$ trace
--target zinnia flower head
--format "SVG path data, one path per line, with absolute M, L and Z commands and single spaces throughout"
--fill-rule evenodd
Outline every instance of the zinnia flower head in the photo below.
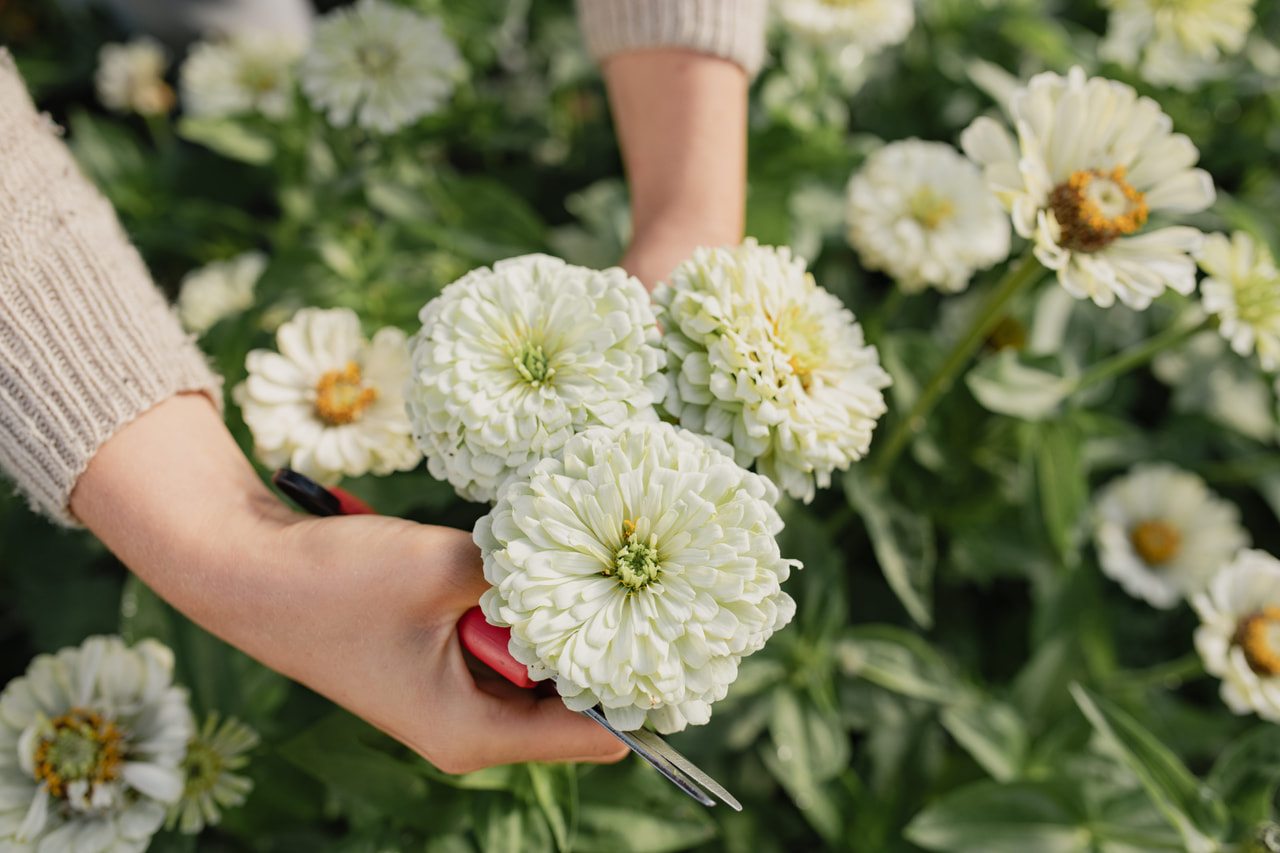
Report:
M 974 272 L 1007 258 L 1010 247 L 1009 219 L 975 165 L 945 143 L 909 139 L 891 143 L 872 153 L 858 172 L 851 178 L 847 190 L 848 239 L 867 268 L 885 271 L 907 293 L 916 293 L 931 285 L 950 294 L 965 289 Z
M 1103 6 L 1111 9 L 1106 36 L 1099 46 L 1099 56 L 1130 68 L 1137 66 L 1143 79 L 1155 85 L 1168 85 L 1188 89 L 1221 73 L 1220 64 L 1223 55 L 1239 52 L 1254 21 L 1254 0 L 1103 0 Z
M 253 305 L 255 286 L 267 264 L 267 257 L 263 252 L 249 251 L 228 260 L 210 263 L 184 276 L 176 303 L 178 314 L 184 327 L 197 334 L 203 334 L 220 320 L 240 313 Z
M 662 423 L 590 428 L 570 439 L 559 458 L 548 458 L 506 489 L 491 512 L 477 523 L 474 537 L 484 556 L 484 576 L 494 586 L 481 597 L 481 605 L 490 623 L 511 626 L 510 650 L 536 680 L 551 676 L 569 708 L 582 711 L 599 703 L 613 726 L 629 731 L 650 720 L 661 733 L 708 721 L 712 703 L 724 696 L 742 657 L 760 649 L 771 634 L 792 619 L 796 605 L 780 586 L 797 562 L 780 557 L 775 537 L 783 525 L 774 508 L 778 492 L 771 482 L 738 466 L 723 443 Z
M 10 682 L 0 695 L 0 849 L 24 853 L 79 853 L 142 853 L 163 822 L 167 805 L 178 800 L 183 788 L 181 766 L 192 727 L 186 692 L 172 684 L 173 653 L 157 642 L 146 639 L 130 648 L 115 637 L 91 637 L 81 645 L 34 658 L 24 675 Z
M 1195 644 L 1207 672 L 1221 679 L 1220 696 L 1235 714 L 1255 713 L 1272 722 L 1280 722 L 1280 560 L 1260 550 L 1242 550 L 1214 576 L 1207 589 L 1193 598 L 1191 603 L 1200 617 L 1201 625 L 1195 632 Z
M 397 328 L 382 328 L 370 341 L 363 338 L 358 317 L 352 310 L 306 308 L 276 330 L 279 351 L 253 350 L 246 357 L 247 378 L 232 391 L 253 436 L 256 454 L 268 467 L 288 466 L 320 482 L 331 483 L 343 476 L 356 477 L 370 472 L 380 475 L 414 468 L 420 460 L 405 412 L 402 389 L 410 371 L 406 334 Z
M 100 49 L 98 66 L 95 73 L 95 85 L 98 96 L 103 105 L 117 112 L 135 112 L 145 116 L 166 114 L 173 108 L 175 99 L 172 89 L 163 79 L 168 66 L 168 60 L 163 47 L 155 40 L 146 36 L 140 36 L 125 44 L 107 43 Z
M 1269 248 L 1246 233 L 1237 231 L 1229 239 L 1223 234 L 1208 234 L 1198 255 L 1199 266 L 1208 276 L 1200 283 L 1204 309 L 1219 318 L 1219 331 L 1238 355 L 1247 356 L 1256 349 L 1263 369 L 1274 372 L 1280 365 L 1280 276 Z
M 419 313 L 423 328 L 412 338 L 412 378 L 405 391 L 414 435 L 435 478 L 448 480 L 464 498 L 492 502 L 508 478 L 559 451 L 573 434 L 592 424 L 614 426 L 636 419 L 656 420 L 652 405 L 660 399 L 666 383 L 661 371 L 660 335 L 645 287 L 618 267 L 598 272 L 543 255 L 528 255 L 472 271 L 447 287 Z
M 838 42 L 855 45 L 870 54 L 904 41 L 914 25 L 914 10 L 912 0 L 775 0 L 776 9 L 784 25 L 806 38 L 820 42 Z
M 249 30 L 235 33 L 220 41 L 200 42 L 193 47 L 181 69 L 179 83 L 184 113 L 196 117 L 216 117 L 256 112 L 272 119 L 282 119 L 292 110 L 294 95 L 294 72 L 305 46 L 296 38 L 276 33 Z
M 1141 310 L 1168 288 L 1188 295 L 1195 287 L 1195 263 L 1189 255 L 1200 247 L 1202 234 L 1185 225 L 1147 229 L 1148 220 L 1164 213 L 1189 213 L 1205 209 L 1214 199 L 1213 181 L 1204 170 L 1192 168 L 1199 153 L 1186 135 L 1171 133 L 1171 120 L 1151 98 L 1139 97 L 1131 86 L 1102 78 L 1088 78 L 1077 66 L 1066 77 L 1048 72 L 1037 75 L 1012 97 L 1009 107 L 1017 132 L 1017 139 L 991 117 L 979 117 L 962 133 L 961 144 L 966 154 L 984 168 L 985 178 L 1010 213 L 1018 234 L 1033 240 L 1036 257 L 1056 273 L 1062 286 L 1077 299 L 1089 298 L 1104 308 L 1119 300 Z
M 207 825 L 217 825 L 221 819 L 221 808 L 241 805 L 253 787 L 252 779 L 231 772 L 243 768 L 248 762 L 246 753 L 259 743 L 256 732 L 232 717 L 220 723 L 217 713 L 211 713 L 190 741 L 182 766 L 185 781 L 181 799 L 169 807 L 166 828 L 177 827 L 183 834 L 197 834 Z
M 1249 542 L 1247 533 L 1239 524 L 1237 507 L 1213 494 L 1198 476 L 1164 463 L 1136 465 L 1128 474 L 1109 483 L 1098 495 L 1095 508 L 1095 534 L 1102 570 L 1130 594 L 1164 610 L 1175 606 L 1179 601 L 1203 590 L 1216 570 Z
M 318 22 L 310 49 L 302 61 L 300 76 L 301 87 L 315 109 L 326 113 L 330 124 L 344 127 L 354 121 L 363 128 L 389 134 L 439 110 L 452 94 L 455 82 L 465 68 L 458 49 L 443 31 L 439 20 L 382 0 L 359 0 L 355 4 L 329 12 Z
M 839 299 L 817 285 L 802 259 L 793 257 L 787 248 L 763 247 L 750 240 L 735 248 L 700 249 L 673 272 L 670 283 L 660 285 L 654 292 L 667 351 L 669 380 L 664 407 L 688 429 L 729 441 L 742 465 L 754 464 L 790 495 L 810 502 L 817 486 L 828 486 L 833 470 L 843 469 L 866 453 L 877 418 L 887 409 L 881 390 L 889 385 L 889 375 L 880 367 L 876 348 L 864 344 L 861 328 Z

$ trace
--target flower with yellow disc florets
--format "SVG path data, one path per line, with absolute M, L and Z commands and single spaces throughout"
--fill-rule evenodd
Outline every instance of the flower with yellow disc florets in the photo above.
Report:
M 1195 644 L 1207 671 L 1222 680 L 1220 696 L 1232 711 L 1240 715 L 1254 712 L 1271 722 L 1280 722 L 1280 561 L 1269 554 L 1256 550 L 1242 550 L 1216 574 L 1206 590 L 1191 600 L 1202 624 L 1195 632 Z
M 1171 121 L 1154 100 L 1139 96 L 1131 86 L 1102 78 L 1087 78 L 1082 70 L 1074 67 L 1066 77 L 1048 72 L 1037 75 L 1011 97 L 1009 107 L 1018 138 L 990 117 L 980 117 L 960 136 L 964 152 L 984 169 L 985 179 L 1011 213 L 1016 233 L 1033 240 L 1036 257 L 1056 273 L 1062 286 L 1077 299 L 1089 298 L 1104 308 L 1117 300 L 1141 310 L 1168 288 L 1187 295 L 1195 288 L 1195 262 L 1190 255 L 1200 247 L 1202 234 L 1189 226 L 1148 227 L 1157 216 L 1204 210 L 1215 198 L 1212 180 L 1204 170 L 1192 168 L 1199 153 L 1187 136 L 1171 133 Z

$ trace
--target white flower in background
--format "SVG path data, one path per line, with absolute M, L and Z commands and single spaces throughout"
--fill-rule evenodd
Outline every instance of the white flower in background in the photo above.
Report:
M 974 273 L 1006 258 L 1010 249 L 1010 229 L 1008 217 L 975 165 L 945 143 L 909 139 L 888 144 L 871 154 L 858 172 L 853 175 L 847 187 L 848 238 L 867 268 L 885 271 L 906 293 L 916 293 L 930 286 L 951 294 L 965 289 Z
M 294 72 L 306 45 L 295 37 L 264 31 L 246 31 L 233 34 L 224 40 L 198 43 L 191 50 L 180 71 L 179 85 L 184 114 L 197 117 L 216 117 L 256 112 L 272 119 L 281 119 L 291 111 L 294 97 Z
M 1208 276 L 1200 283 L 1204 309 L 1218 318 L 1220 332 L 1238 355 L 1247 356 L 1256 350 L 1263 369 L 1275 372 L 1280 366 L 1280 275 L 1267 245 L 1238 230 L 1229 239 L 1223 234 L 1208 234 L 1198 255 L 1198 264 Z
M 700 249 L 673 272 L 670 284 L 661 284 L 654 293 L 667 352 L 669 382 L 664 406 L 684 427 L 731 442 L 741 465 L 753 463 L 790 495 L 810 502 L 817 486 L 828 486 L 832 473 L 866 454 L 876 421 L 886 408 L 881 390 L 890 384 L 874 346 L 867 346 L 852 313 L 835 296 L 818 286 L 800 258 L 793 257 L 787 248 L 762 247 L 750 240 L 735 248 Z
M 253 786 L 252 779 L 232 773 L 249 763 L 245 754 L 260 742 L 257 733 L 233 718 L 220 722 L 218 715 L 214 713 L 207 717 L 204 725 L 191 739 L 182 766 L 185 782 L 181 799 L 169 807 L 166 828 L 176 827 L 183 834 L 197 834 L 207 825 L 217 825 L 221 819 L 221 808 L 242 805 Z
M 397 328 L 382 328 L 369 342 L 363 337 L 357 315 L 349 309 L 306 309 L 279 327 L 276 334 L 279 351 L 253 350 L 246 356 L 247 379 L 232 392 L 253 435 L 256 454 L 269 467 L 287 466 L 320 482 L 333 483 L 343 476 L 356 477 L 370 472 L 380 475 L 414 468 L 420 460 L 405 411 L 402 388 L 409 375 L 407 336 Z
M 1180 346 L 1160 353 L 1152 362 L 1152 374 L 1171 390 L 1173 407 L 1179 412 L 1201 412 L 1217 423 L 1262 442 L 1270 442 L 1278 436 L 1274 396 L 1271 385 L 1254 365 L 1229 354 L 1227 343 L 1217 331 L 1205 330 L 1196 334 Z
M 1127 593 L 1163 610 L 1174 607 L 1179 601 L 1203 590 L 1216 570 L 1248 544 L 1248 534 L 1240 525 L 1237 507 L 1212 493 L 1200 477 L 1165 463 L 1140 464 L 1102 489 L 1095 503 L 1095 535 L 1102 571 L 1122 586 Z
M 463 497 L 476 501 L 494 501 L 510 476 L 559 451 L 573 434 L 590 425 L 616 426 L 637 419 L 656 420 L 652 406 L 661 399 L 664 387 L 659 331 L 646 289 L 618 267 L 602 271 L 573 266 L 546 255 L 527 255 L 473 271 L 447 287 L 421 310 L 422 329 L 412 339 L 412 379 L 405 390 L 414 435 L 435 478 L 448 480 Z
M 828 42 L 841 42 L 855 45 L 869 54 L 904 41 L 914 25 L 914 10 L 912 0 L 775 0 L 775 6 L 784 26 L 813 41 Z
M 1012 215 L 1015 231 L 1033 241 L 1037 259 L 1056 272 L 1061 286 L 1078 299 L 1089 298 L 1105 308 L 1116 300 L 1141 310 L 1168 288 L 1187 295 L 1195 288 L 1195 262 L 1189 255 L 1200 247 L 1201 232 L 1183 225 L 1144 230 L 1150 216 L 1162 213 L 1187 213 L 1202 210 L 1214 200 L 1213 181 L 1204 170 L 1192 168 L 1199 154 L 1186 135 L 1171 133 L 1171 120 L 1151 98 L 1139 97 L 1132 87 L 1102 78 L 1087 78 L 1082 70 L 1076 67 L 1065 77 L 1050 72 L 1037 75 L 1012 97 L 1009 108 L 1016 125 L 1017 139 L 992 118 L 979 117 L 960 136 L 964 152 L 984 168 L 986 180 Z
M 136 112 L 144 116 L 166 114 L 173 107 L 175 99 L 172 89 L 163 79 L 169 64 L 163 46 L 148 36 L 139 36 L 126 44 L 110 43 L 102 46 L 95 75 L 95 85 L 99 100 L 108 108 L 118 112 Z
M 1194 597 L 1191 602 L 1200 617 L 1201 625 L 1195 632 L 1195 644 L 1207 672 L 1221 679 L 1220 695 L 1227 706 L 1236 714 L 1255 713 L 1272 722 L 1280 722 L 1280 560 L 1260 550 L 1242 550 L 1214 576 L 1206 591 Z
M 183 278 L 176 303 L 179 318 L 186 329 L 201 335 L 222 319 L 236 315 L 253 306 L 255 286 L 267 264 L 267 257 L 263 252 L 250 251 L 226 261 L 214 262 L 189 273 Z
M 14 853 L 141 853 L 164 821 L 166 806 L 178 800 L 183 788 L 181 765 L 193 727 L 185 690 L 172 685 L 173 656 L 169 649 L 150 639 L 128 648 L 119 637 L 91 637 L 81 645 L 34 658 L 24 675 L 11 681 L 0 695 L 0 849 Z
M 722 443 L 660 422 L 611 428 L 593 427 L 571 438 L 561 457 L 542 460 L 527 477 L 511 483 L 490 513 L 476 524 L 474 537 L 483 554 L 485 578 L 494 586 L 481 596 L 481 605 L 490 623 L 511 626 L 510 650 L 536 681 L 551 676 L 569 708 L 581 711 L 600 703 L 608 720 L 620 730 L 636 729 L 648 719 L 664 734 L 708 721 L 712 703 L 723 697 L 736 676 L 740 658 L 761 648 L 771 634 L 791 620 L 796 605 L 780 586 L 797 562 L 780 557 L 775 537 L 783 523 L 774 508 L 778 489 L 767 479 L 740 468 Z
M 1254 0 L 1203 0 L 1171 2 L 1167 0 L 1103 0 L 1103 6 L 1110 9 L 1107 32 L 1098 49 L 1100 57 L 1130 68 L 1137 66 L 1143 79 L 1155 85 L 1167 85 L 1188 89 L 1223 73 L 1219 63 L 1224 55 L 1240 52 L 1254 21 Z
M 354 121 L 363 128 L 388 134 L 440 109 L 451 95 L 456 81 L 464 69 L 460 53 L 441 28 L 440 20 L 379 0 L 358 0 L 356 4 L 329 12 L 317 24 L 310 49 L 302 61 L 300 79 L 302 89 L 316 110 L 326 113 L 330 124 L 344 127 Z

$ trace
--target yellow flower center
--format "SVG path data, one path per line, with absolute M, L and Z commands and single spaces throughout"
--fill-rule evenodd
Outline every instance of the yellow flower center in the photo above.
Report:
M 650 535 L 648 542 L 644 542 L 637 534 L 637 521 L 623 520 L 624 536 L 622 544 L 615 552 L 614 565 L 602 571 L 603 576 L 615 578 L 621 586 L 625 587 L 628 594 L 640 591 L 658 580 L 661 575 L 661 567 L 658 554 L 656 536 Z
M 74 708 L 50 721 L 45 733 L 36 746 L 33 760 L 34 768 L 33 775 L 37 782 L 45 785 L 51 796 L 65 799 L 67 795 L 67 784 L 77 781 L 85 781 L 91 786 L 116 779 L 123 757 L 123 734 L 112 721 L 103 719 L 97 712 Z
M 314 408 L 317 417 L 329 426 L 338 426 L 352 423 L 360 419 L 364 413 L 378 398 L 377 389 L 364 384 L 359 366 L 353 361 L 349 361 L 344 368 L 327 371 L 315 385 L 316 398 Z
M 1241 280 L 1232 282 L 1237 309 L 1240 319 L 1245 323 L 1256 326 L 1265 325 L 1274 320 L 1280 313 L 1280 275 L 1274 270 L 1269 250 L 1263 246 L 1259 253 L 1259 265 L 1268 271 L 1250 275 Z
M 1149 565 L 1161 565 L 1176 557 L 1181 547 L 1181 536 L 1177 528 L 1161 519 L 1149 519 L 1138 524 L 1130 532 L 1131 541 L 1140 558 Z
M 222 756 L 208 744 L 198 739 L 194 739 L 188 744 L 188 749 L 181 766 L 184 773 L 184 798 L 191 798 L 212 791 L 226 767 L 226 762 Z
M 951 200 L 933 191 L 932 187 L 920 186 L 908 201 L 908 214 L 927 230 L 933 230 L 955 214 L 955 205 Z
M 801 306 L 792 305 L 777 317 L 766 315 L 772 325 L 778 345 L 788 356 L 788 364 L 806 392 L 811 388 L 813 371 L 821 367 L 828 356 L 829 346 L 821 331 L 821 325 L 818 319 L 802 311 Z
M 1265 607 L 1246 616 L 1238 624 L 1233 639 L 1233 644 L 1240 647 L 1250 668 L 1259 676 L 1268 677 L 1280 675 L 1280 606 L 1272 606 Z
M 1145 224 L 1149 211 L 1144 195 L 1124 180 L 1125 168 L 1117 165 L 1110 173 L 1099 170 L 1079 170 L 1051 192 L 1049 203 L 1061 229 L 1060 245 L 1070 250 L 1090 252 L 1105 248 L 1121 236 L 1135 233 Z
M 555 373 L 555 369 L 551 365 L 551 356 L 546 353 L 541 345 L 535 345 L 526 341 L 519 348 L 512 358 L 512 363 L 519 375 L 534 388 L 538 388 L 543 382 L 550 382 Z

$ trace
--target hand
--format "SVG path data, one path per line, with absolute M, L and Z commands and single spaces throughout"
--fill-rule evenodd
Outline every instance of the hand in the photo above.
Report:
M 71 510 L 157 593 L 204 627 L 269 666 L 319 692 L 409 746 L 445 772 L 459 773 L 516 761 L 615 761 L 628 750 L 597 725 L 564 707 L 559 698 L 472 678 L 455 624 L 486 588 L 479 553 L 467 532 L 376 515 L 316 519 L 291 512 L 264 486 L 227 432 L 211 402 L 199 395 L 179 395 L 158 405 L 110 439 L 94 457 L 72 495 Z

